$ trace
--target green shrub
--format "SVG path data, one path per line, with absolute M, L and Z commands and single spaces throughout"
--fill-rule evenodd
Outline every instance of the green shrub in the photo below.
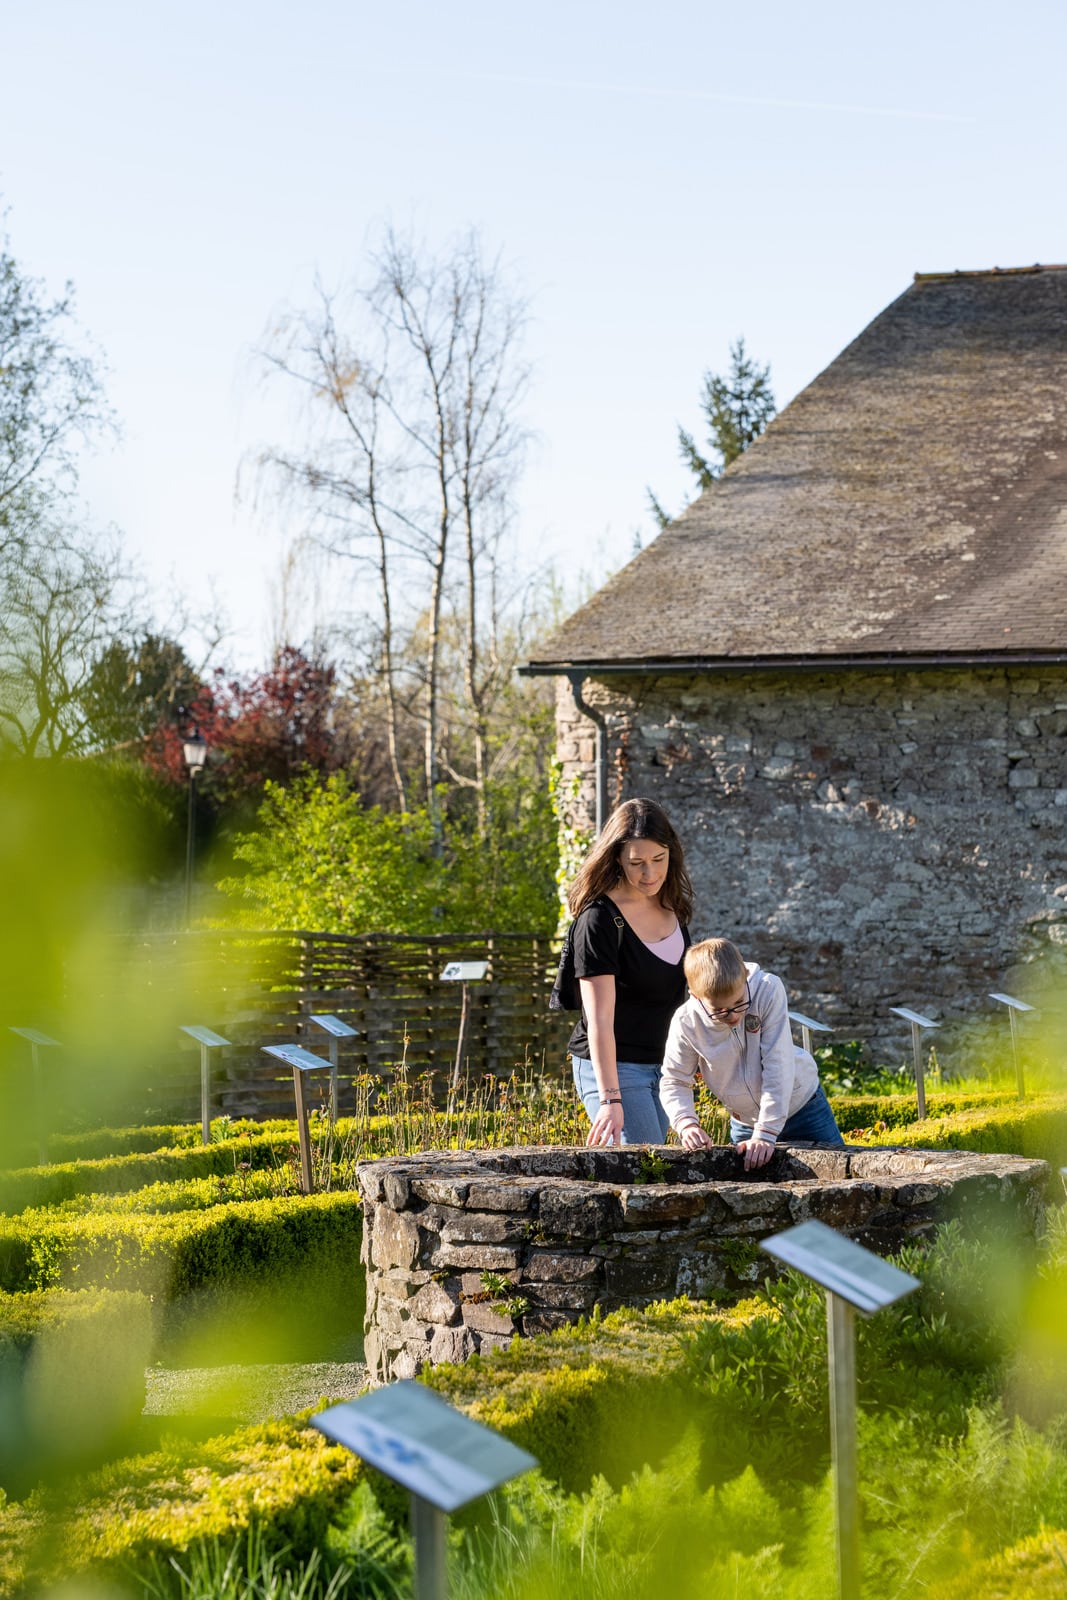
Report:
M 114 1156 L 196 1148 L 203 1149 L 201 1123 L 197 1122 L 119 1128 L 109 1127 L 49 1136 L 47 1146 L 48 1159 L 56 1162 L 101 1159 Z M 232 1138 L 267 1135 L 296 1137 L 296 1127 L 294 1118 L 258 1121 L 246 1118 L 234 1119 L 219 1117 L 210 1124 L 214 1142 L 225 1142 Z M 27 1161 L 35 1153 L 27 1146 Z
M 143 1189 L 148 1185 L 195 1178 L 232 1177 L 243 1165 L 253 1170 L 270 1170 L 295 1140 L 295 1127 L 288 1141 L 276 1135 L 248 1136 L 223 1143 L 79 1160 L 56 1165 L 26 1168 L 0 1174 L 0 1212 L 11 1215 L 28 1208 L 54 1207 L 81 1196 L 125 1194 Z
M 127 1288 L 153 1295 L 162 1310 L 163 1353 L 170 1358 L 181 1352 L 186 1364 L 215 1364 L 227 1359 L 268 1360 L 322 1358 L 339 1338 L 359 1338 L 363 1312 L 363 1274 L 358 1260 L 363 1215 L 357 1195 L 342 1193 L 220 1204 L 208 1210 L 147 1214 L 97 1213 L 70 1217 L 38 1210 L 0 1220 L 0 1288 L 14 1292 L 58 1286 Z
M 942 1116 L 930 1115 L 923 1121 L 906 1126 L 867 1132 L 863 1141 L 867 1144 L 1013 1154 L 1045 1160 L 1057 1167 L 1067 1164 L 1067 1094 L 1042 1094 L 1026 1100 L 1008 1099 L 987 1108 L 978 1106 L 962 1109 Z
M 153 1340 L 151 1307 L 144 1295 L 99 1290 L 76 1292 L 53 1290 L 0 1298 L 0 1483 L 9 1491 L 23 1489 L 41 1476 L 104 1457 L 136 1428 L 145 1402 L 145 1368 L 150 1358 Z
M 831 1099 L 835 1117 L 842 1132 L 847 1133 L 878 1129 L 881 1124 L 886 1129 L 903 1127 L 915 1122 L 918 1115 L 917 1097 L 913 1091 L 887 1095 L 855 1094 L 833 1095 Z M 953 1115 L 966 1110 L 985 1110 L 1014 1103 L 1016 1097 L 1007 1090 L 936 1090 L 926 1093 L 927 1119 Z
M 40 1582 L 87 1569 L 122 1580 L 158 1571 L 158 1564 L 207 1540 L 232 1540 L 247 1530 L 257 1528 L 264 1554 L 285 1549 L 302 1559 L 324 1543 L 330 1523 L 340 1513 L 358 1479 L 361 1467 L 354 1456 L 306 1425 L 306 1415 L 193 1442 L 170 1439 L 159 1452 L 116 1460 L 88 1475 L 52 1487 L 21 1506 L 7 1508 L 0 1524 L 0 1592 L 37 1592 Z
M 461 1366 L 442 1365 L 423 1374 L 423 1381 L 479 1421 L 504 1433 L 539 1460 L 545 1473 L 567 1486 L 585 1486 L 596 1472 L 607 1470 L 616 1482 L 667 1446 L 691 1411 L 692 1397 L 681 1357 L 683 1340 L 696 1333 L 710 1312 L 684 1298 L 639 1311 L 621 1310 L 533 1340 L 515 1340 L 509 1349 L 470 1359 Z M 743 1318 L 754 1313 L 749 1307 L 720 1315 Z

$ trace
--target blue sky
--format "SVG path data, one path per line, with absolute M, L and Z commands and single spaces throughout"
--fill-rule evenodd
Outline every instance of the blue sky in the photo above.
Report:
M 767 362 L 780 405 L 811 379 L 919 271 L 1065 261 L 1067 5 L 1020 0 L 1013 10 L 982 0 L 892 4 L 599 4 L 367 4 L 110 0 L 37 0 L 7 11 L 0 121 L 0 182 L 14 254 L 55 292 L 74 281 L 81 321 L 109 358 L 109 394 L 125 429 L 121 445 L 88 461 L 83 484 L 97 520 L 116 522 L 162 598 L 175 585 L 198 607 L 213 584 L 234 626 L 229 653 L 247 665 L 263 660 L 270 632 L 271 584 L 293 525 L 273 506 L 234 498 L 241 457 L 287 425 L 283 406 L 260 389 L 251 355 L 280 307 L 307 304 L 316 271 L 331 286 L 358 272 L 381 223 L 413 228 L 435 243 L 474 225 L 532 299 L 530 425 L 538 435 L 522 489 L 516 561 L 552 556 L 563 573 L 596 572 L 627 557 L 637 528 L 650 538 L 644 486 L 678 509 L 688 486 L 675 446 L 675 423 L 695 426 L 701 372 L 725 367 L 736 336 Z

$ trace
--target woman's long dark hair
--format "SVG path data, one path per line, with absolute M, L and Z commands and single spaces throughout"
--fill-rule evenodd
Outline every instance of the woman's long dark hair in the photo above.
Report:
M 630 840 L 649 839 L 667 848 L 670 854 L 667 875 L 659 896 L 660 902 L 674 911 L 680 924 L 688 924 L 692 917 L 693 901 L 692 885 L 685 867 L 683 848 L 663 808 L 650 798 L 633 798 L 620 803 L 612 813 L 568 890 L 567 901 L 572 916 L 576 916 L 592 902 L 618 885 L 623 879 L 620 856 L 623 845 Z

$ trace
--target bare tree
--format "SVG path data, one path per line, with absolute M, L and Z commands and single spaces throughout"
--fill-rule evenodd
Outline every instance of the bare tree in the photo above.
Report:
M 72 492 L 76 479 L 74 452 L 77 441 L 114 426 L 97 373 L 98 358 L 87 352 L 73 322 L 73 289 L 68 285 L 61 300 L 49 301 L 40 283 L 26 276 L 11 253 L 6 236 L 0 234 L 0 551 L 19 539 L 32 538 L 39 520 L 54 509 L 57 498 Z
M 443 773 L 477 791 L 482 818 L 489 771 L 489 711 L 501 670 L 492 645 L 499 619 L 497 556 L 512 513 L 512 492 L 526 442 L 519 415 L 529 375 L 518 354 L 526 308 L 508 289 L 498 262 L 486 263 L 473 233 L 438 259 L 390 230 L 373 261 L 369 284 L 338 297 L 318 285 L 314 309 L 286 317 L 264 355 L 270 371 L 301 387 L 306 434 L 299 449 L 269 449 L 259 459 L 310 510 L 309 535 L 373 577 L 371 601 L 379 643 L 379 670 L 387 708 L 390 760 L 398 805 L 409 804 L 400 728 L 411 700 L 406 666 L 413 638 L 422 639 L 416 700 L 421 731 L 423 788 L 430 813 L 440 831 L 438 788 Z M 471 734 L 471 771 L 444 744 L 450 709 L 446 648 L 455 638 L 463 659 L 461 719 Z
M 132 629 L 132 595 L 119 550 L 103 541 L 75 540 L 58 531 L 47 532 L 37 527 L 34 540 L 5 551 L 0 561 L 0 745 L 21 756 L 62 756 L 82 752 L 93 743 L 88 691 L 98 659 L 118 634 Z

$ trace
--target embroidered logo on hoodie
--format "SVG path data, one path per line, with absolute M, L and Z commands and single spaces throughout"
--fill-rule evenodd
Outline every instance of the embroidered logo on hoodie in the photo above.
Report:
M 750 1013 L 745 1016 L 744 1023 L 745 1032 L 752 1034 L 759 1032 L 761 1028 L 761 1021 L 760 1016 Z

